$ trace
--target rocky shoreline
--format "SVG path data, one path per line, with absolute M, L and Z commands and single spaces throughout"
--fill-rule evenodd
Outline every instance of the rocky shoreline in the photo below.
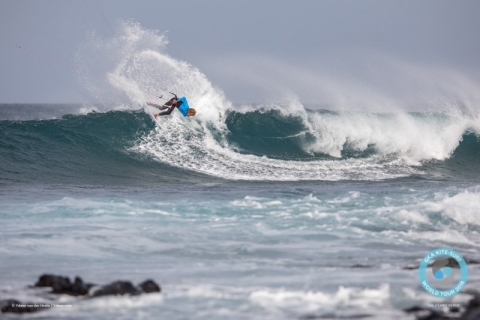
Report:
M 133 282 L 120 280 L 104 285 L 99 285 L 85 282 L 78 276 L 72 281 L 67 277 L 49 274 L 44 274 L 39 277 L 37 282 L 29 288 L 51 288 L 50 294 L 64 294 L 77 297 L 84 299 L 92 299 L 104 296 L 126 295 L 135 296 L 143 294 L 156 293 L 161 293 L 161 287 L 152 280 L 148 279 L 136 286 L 131 283 Z M 15 299 L 0 300 L 0 308 L 2 313 L 30 313 L 48 309 L 55 306 L 54 302 L 51 304 L 27 302 L 22 302 Z
M 62 295 L 68 295 L 82 299 L 93 299 L 105 296 L 117 296 L 122 295 L 136 296 L 144 294 L 157 293 L 161 293 L 161 287 L 152 280 L 148 279 L 135 286 L 132 282 L 119 280 L 103 285 L 85 282 L 78 276 L 72 281 L 67 277 L 49 274 L 44 274 L 39 277 L 37 282 L 28 288 L 52 288 L 47 294 Z M 467 320 L 480 320 L 480 292 L 474 291 L 466 292 L 472 296 L 468 303 L 459 307 L 451 307 L 445 310 L 421 306 L 415 306 L 402 310 L 407 314 L 411 314 L 418 320 L 444 320 L 448 319 Z M 22 302 L 15 299 L 0 300 L 0 308 L 2 313 L 15 313 L 19 314 L 36 312 L 60 306 L 54 303 L 48 304 L 44 303 Z M 303 319 L 325 319 L 325 315 L 308 315 L 300 318 Z M 368 318 L 374 316 L 368 314 L 350 315 L 348 318 Z M 344 319 L 333 315 L 329 315 L 329 319 Z

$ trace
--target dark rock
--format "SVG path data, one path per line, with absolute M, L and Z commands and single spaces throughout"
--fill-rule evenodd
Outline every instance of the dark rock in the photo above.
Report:
M 419 268 L 419 266 L 417 265 L 408 265 L 402 268 L 404 270 L 414 270 Z
M 370 265 L 364 265 L 360 264 L 356 264 L 349 267 L 352 268 L 371 268 L 374 266 Z
M 453 306 L 449 308 L 449 311 L 452 313 L 459 313 L 461 309 L 460 308 L 456 306 Z
M 461 319 L 464 320 L 479 320 L 480 318 L 480 308 L 476 308 L 478 309 L 468 310 L 463 314 L 463 315 Z
M 51 287 L 54 294 L 66 294 L 74 296 L 83 296 L 88 294 L 90 289 L 96 285 L 89 283 L 84 283 L 80 277 L 76 277 L 73 284 L 68 277 L 66 277 L 46 274 L 41 276 L 35 286 L 36 287 Z M 117 281 L 107 285 L 99 287 L 91 296 L 94 297 L 108 295 L 122 295 L 126 294 L 135 295 L 143 293 L 161 292 L 160 288 L 153 280 L 147 280 L 139 285 L 140 289 L 132 285 L 132 283 L 127 281 Z
M 110 295 L 123 295 L 127 294 L 132 295 L 136 295 L 141 294 L 141 291 L 132 284 L 131 282 L 127 281 L 117 281 L 110 284 L 101 287 L 97 289 L 93 292 L 92 297 L 96 297 Z
M 46 274 L 39 276 L 39 279 L 35 285 L 35 287 L 53 287 L 56 282 L 60 282 L 61 283 L 67 281 L 69 282 L 70 280 L 66 277 L 59 276 L 47 274 Z
M 144 293 L 148 293 L 161 292 L 161 290 L 160 286 L 156 284 L 153 280 L 148 279 L 140 284 L 139 283 L 139 287 L 143 290 Z
M 88 296 L 90 289 L 97 286 L 95 284 L 85 283 L 81 278 L 77 276 L 72 283 L 69 278 L 50 274 L 42 274 L 33 287 L 39 288 L 43 287 L 52 288 L 50 293 L 59 294 L 66 294 L 74 296 Z M 150 279 L 143 282 L 137 287 L 128 281 L 118 281 L 102 286 L 97 287 L 95 291 L 91 294 L 90 298 L 111 295 L 138 295 L 144 293 L 162 292 L 160 286 Z M 29 313 L 47 309 L 53 306 L 49 304 L 39 303 L 23 303 L 17 300 L 11 299 L 0 300 L 0 309 L 2 313 Z
M 40 311 L 48 308 L 40 307 L 35 307 L 33 303 L 22 303 L 19 301 L 13 299 L 9 299 L 7 300 L 1 300 L 0 303 L 1 312 L 4 313 L 30 313 Z
M 476 320 L 480 319 L 480 293 L 476 292 L 473 297 L 468 303 L 466 307 L 466 309 L 463 315 L 462 314 L 462 319 L 467 320 Z
M 300 317 L 301 320 L 306 320 L 327 319 L 359 319 L 370 318 L 373 316 L 369 314 L 360 314 L 354 315 L 356 314 L 346 316 L 333 314 L 331 313 L 326 313 L 328 314 L 316 315 L 308 315 Z
M 76 277 L 73 284 L 68 277 L 57 276 L 55 275 L 43 274 L 39 279 L 35 285 L 35 287 L 51 287 L 52 289 L 51 293 L 58 294 L 66 294 L 74 296 L 87 295 L 90 288 L 94 286 L 94 284 L 84 283 L 80 277 Z
M 81 278 L 77 276 L 74 281 L 74 282 L 71 287 L 71 291 L 68 294 L 76 296 L 81 295 L 87 295 L 89 292 L 90 288 L 94 287 L 96 285 L 94 284 L 88 283 L 84 283 L 82 279 Z
M 422 311 L 426 309 L 427 309 L 427 308 L 419 306 L 414 306 L 404 309 L 403 310 L 408 313 L 412 313 Z
M 467 310 L 468 309 L 480 308 L 480 293 L 475 293 L 474 296 L 469 302 L 467 306 Z
M 415 314 L 416 319 L 419 320 L 441 320 L 448 319 L 448 317 L 445 317 L 442 312 L 432 309 L 426 307 L 418 306 L 414 306 L 403 310 L 406 312 Z
M 52 287 L 52 293 L 59 294 L 67 294 L 71 292 L 72 288 L 72 284 L 69 278 L 67 277 L 58 277 L 55 281 Z

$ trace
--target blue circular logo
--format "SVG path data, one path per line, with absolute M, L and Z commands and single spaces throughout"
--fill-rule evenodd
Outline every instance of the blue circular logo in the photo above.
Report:
M 440 248 L 429 252 L 421 261 L 419 269 L 419 277 L 421 285 L 427 292 L 436 297 L 443 298 L 451 297 L 460 292 L 467 282 L 468 274 L 467 264 L 461 255 L 452 249 Z M 459 272 L 456 271 L 457 268 L 461 268 Z M 431 270 L 427 270 L 427 267 L 431 267 Z M 458 274 L 460 274 L 459 280 L 458 278 Z M 457 277 L 458 281 L 454 281 Z

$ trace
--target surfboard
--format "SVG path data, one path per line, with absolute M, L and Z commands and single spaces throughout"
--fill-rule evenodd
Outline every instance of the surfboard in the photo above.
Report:
M 159 128 L 163 130 L 163 128 L 161 124 L 158 119 L 156 119 L 149 109 L 149 108 L 146 103 L 147 102 L 143 102 L 142 105 L 143 108 L 146 113 L 150 115 L 152 119 L 156 124 Z

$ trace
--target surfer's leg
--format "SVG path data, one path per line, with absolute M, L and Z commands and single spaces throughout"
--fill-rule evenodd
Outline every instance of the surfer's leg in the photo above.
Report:
M 162 106 L 149 102 L 147 102 L 145 103 L 149 106 L 152 106 L 157 108 L 161 108 Z
M 160 110 L 164 110 L 169 108 L 170 107 L 166 104 L 162 105 L 155 104 L 150 102 L 147 102 L 147 105 L 157 108 Z
M 175 108 L 176 107 L 170 107 L 172 108 L 168 108 L 168 110 L 157 114 L 155 117 L 155 119 L 157 115 L 158 116 L 170 115 Z

